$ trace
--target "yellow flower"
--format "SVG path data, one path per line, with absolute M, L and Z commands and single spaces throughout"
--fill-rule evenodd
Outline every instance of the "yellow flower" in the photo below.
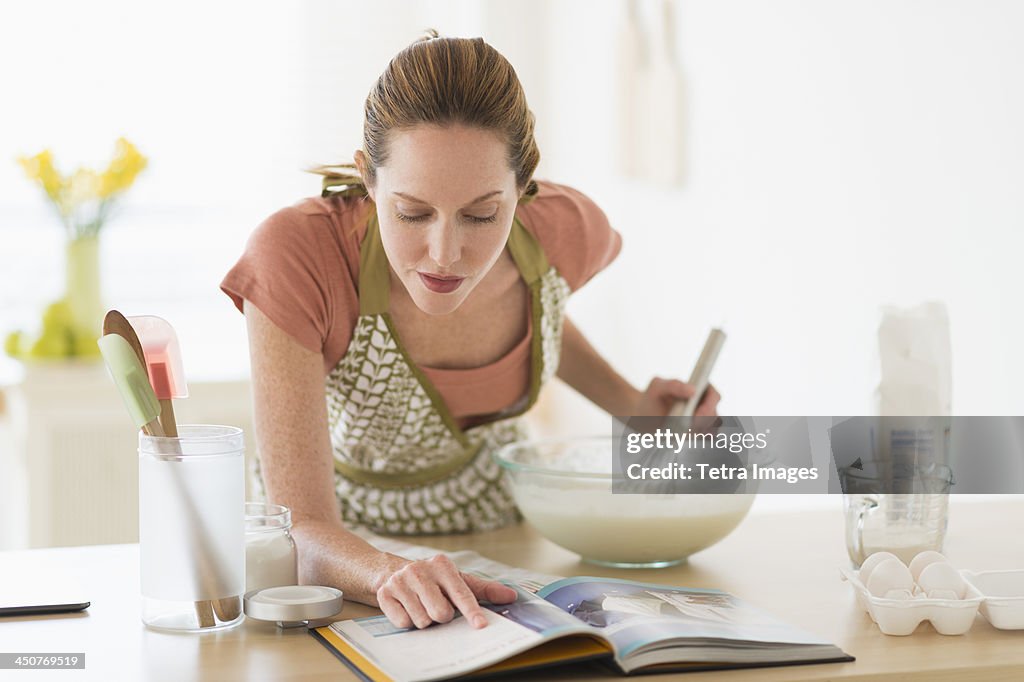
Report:
M 28 177 L 40 185 L 59 213 L 69 236 L 95 235 L 99 232 L 108 213 L 108 205 L 133 184 L 139 173 L 146 168 L 147 160 L 128 140 L 122 137 L 116 141 L 114 156 L 106 169 L 101 174 L 89 168 L 79 168 L 69 177 L 62 176 L 56 169 L 51 151 L 47 149 L 31 157 L 21 157 L 17 159 Z
M 52 151 L 44 150 L 33 157 L 19 157 L 18 161 L 29 178 L 39 183 L 49 198 L 58 205 L 62 203 L 62 196 L 66 181 L 57 170 L 54 165 Z
M 137 148 L 126 139 L 122 137 L 117 140 L 115 146 L 115 155 L 108 167 L 100 177 L 98 197 L 104 199 L 129 188 L 134 182 L 137 176 L 147 165 L 147 159 L 138 152 Z

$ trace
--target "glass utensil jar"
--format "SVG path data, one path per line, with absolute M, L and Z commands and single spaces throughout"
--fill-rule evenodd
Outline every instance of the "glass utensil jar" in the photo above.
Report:
M 250 502 L 245 504 L 245 538 L 246 592 L 277 586 L 292 586 L 297 584 L 297 555 L 296 546 L 290 532 L 291 524 L 290 511 L 286 506 L 256 502 Z
M 139 436 L 139 508 L 140 576 L 143 623 L 154 629 L 177 631 L 208 631 L 229 628 L 241 622 L 245 575 L 244 496 L 244 447 L 242 430 L 235 427 L 210 425 L 178 425 L 178 437 Z

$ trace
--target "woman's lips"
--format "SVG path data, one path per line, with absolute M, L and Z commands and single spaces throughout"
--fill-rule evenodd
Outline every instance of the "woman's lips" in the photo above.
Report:
M 425 286 L 435 293 L 449 293 L 455 291 L 465 279 L 464 277 L 453 277 L 430 275 L 420 272 L 417 273 Z

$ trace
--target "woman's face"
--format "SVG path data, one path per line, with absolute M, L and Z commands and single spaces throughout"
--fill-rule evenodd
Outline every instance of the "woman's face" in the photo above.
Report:
M 382 242 L 391 267 L 417 306 L 428 315 L 443 315 L 455 311 L 488 274 L 506 246 L 519 196 L 513 171 L 508 164 L 506 145 L 492 132 L 476 127 L 422 125 L 390 135 L 388 164 L 377 168 L 375 186 L 367 188 L 376 205 Z M 357 163 L 362 171 L 366 160 L 357 152 Z

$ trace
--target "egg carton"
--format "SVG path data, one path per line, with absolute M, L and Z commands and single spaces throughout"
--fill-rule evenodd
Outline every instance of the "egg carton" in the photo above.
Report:
M 969 587 L 982 595 L 983 599 L 979 610 L 994 628 L 1006 630 L 1024 630 L 1024 570 L 1013 569 L 1009 570 L 974 571 L 966 570 L 960 571 Z
M 917 594 L 910 598 L 900 599 L 877 597 L 870 593 L 853 570 L 840 568 L 842 578 L 849 582 L 854 589 L 858 605 L 866 611 L 884 634 L 902 636 L 911 635 L 923 621 L 928 620 L 938 633 L 946 635 L 958 635 L 967 632 L 973 624 L 979 610 L 986 598 L 968 578 L 966 571 L 959 571 L 967 583 L 967 590 L 964 599 L 950 599 L 930 598 Z

